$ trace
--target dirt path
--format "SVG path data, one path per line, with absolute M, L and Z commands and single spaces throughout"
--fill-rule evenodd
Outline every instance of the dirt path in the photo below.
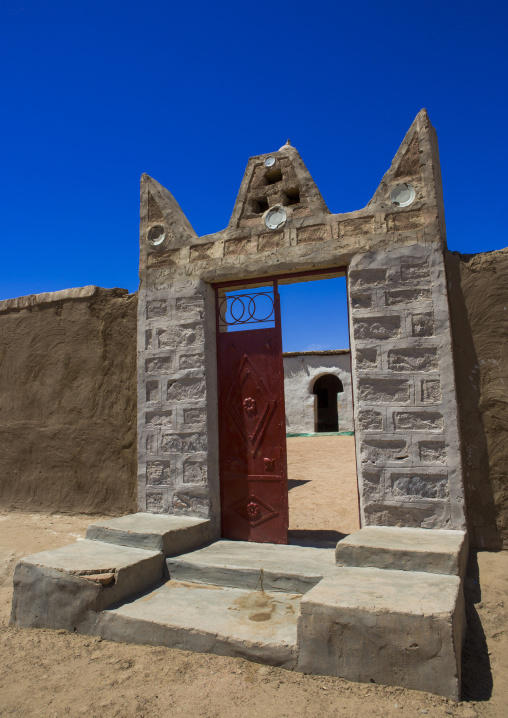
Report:
M 306 530 L 333 531 L 346 534 L 359 529 L 357 477 L 356 470 L 354 440 L 353 436 L 319 436 L 317 437 L 295 437 L 287 438 L 290 530 L 297 531 Z

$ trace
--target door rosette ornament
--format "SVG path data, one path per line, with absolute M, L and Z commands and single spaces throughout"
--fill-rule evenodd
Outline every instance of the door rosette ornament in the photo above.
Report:
M 246 512 L 248 517 L 251 521 L 255 521 L 261 517 L 261 510 L 260 506 L 256 503 L 251 501 L 246 507 Z
M 235 511 L 254 528 L 262 523 L 279 515 L 278 511 L 253 493 L 251 493 L 231 506 L 231 508 Z
M 258 413 L 257 409 L 257 405 L 256 400 L 250 397 L 244 398 L 243 404 L 244 410 L 247 415 L 251 417 L 256 415 Z

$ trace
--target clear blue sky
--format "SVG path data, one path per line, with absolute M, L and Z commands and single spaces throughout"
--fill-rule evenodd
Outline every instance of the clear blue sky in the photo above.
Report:
M 91 284 L 137 289 L 139 175 L 146 171 L 173 192 L 199 235 L 221 230 L 227 224 L 248 157 L 277 149 L 289 137 L 300 152 L 332 212 L 355 210 L 367 204 L 417 112 L 425 106 L 439 134 L 449 247 L 467 253 L 506 247 L 507 85 L 507 5 L 502 1 L 438 0 L 418 4 L 372 1 L 349 3 L 332 0 L 310 2 L 273 0 L 205 2 L 104 0 L 79 3 L 72 0 L 2 0 L 0 14 L 2 175 L 2 261 L 0 267 L 0 298 Z

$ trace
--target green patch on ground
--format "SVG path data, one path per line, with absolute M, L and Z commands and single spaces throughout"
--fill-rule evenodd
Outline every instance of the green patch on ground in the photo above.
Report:
M 286 436 L 287 438 L 294 437 L 312 437 L 335 436 L 353 436 L 355 432 L 351 431 L 346 431 L 340 432 L 327 432 L 305 433 L 287 433 Z

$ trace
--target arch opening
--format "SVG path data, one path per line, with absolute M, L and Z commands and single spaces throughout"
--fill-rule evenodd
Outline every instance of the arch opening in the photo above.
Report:
M 342 382 L 338 377 L 332 374 L 326 374 L 317 378 L 314 383 L 312 391 L 317 397 L 316 405 L 315 426 L 316 433 L 325 432 L 339 432 L 339 420 L 337 402 L 337 395 L 344 391 Z

